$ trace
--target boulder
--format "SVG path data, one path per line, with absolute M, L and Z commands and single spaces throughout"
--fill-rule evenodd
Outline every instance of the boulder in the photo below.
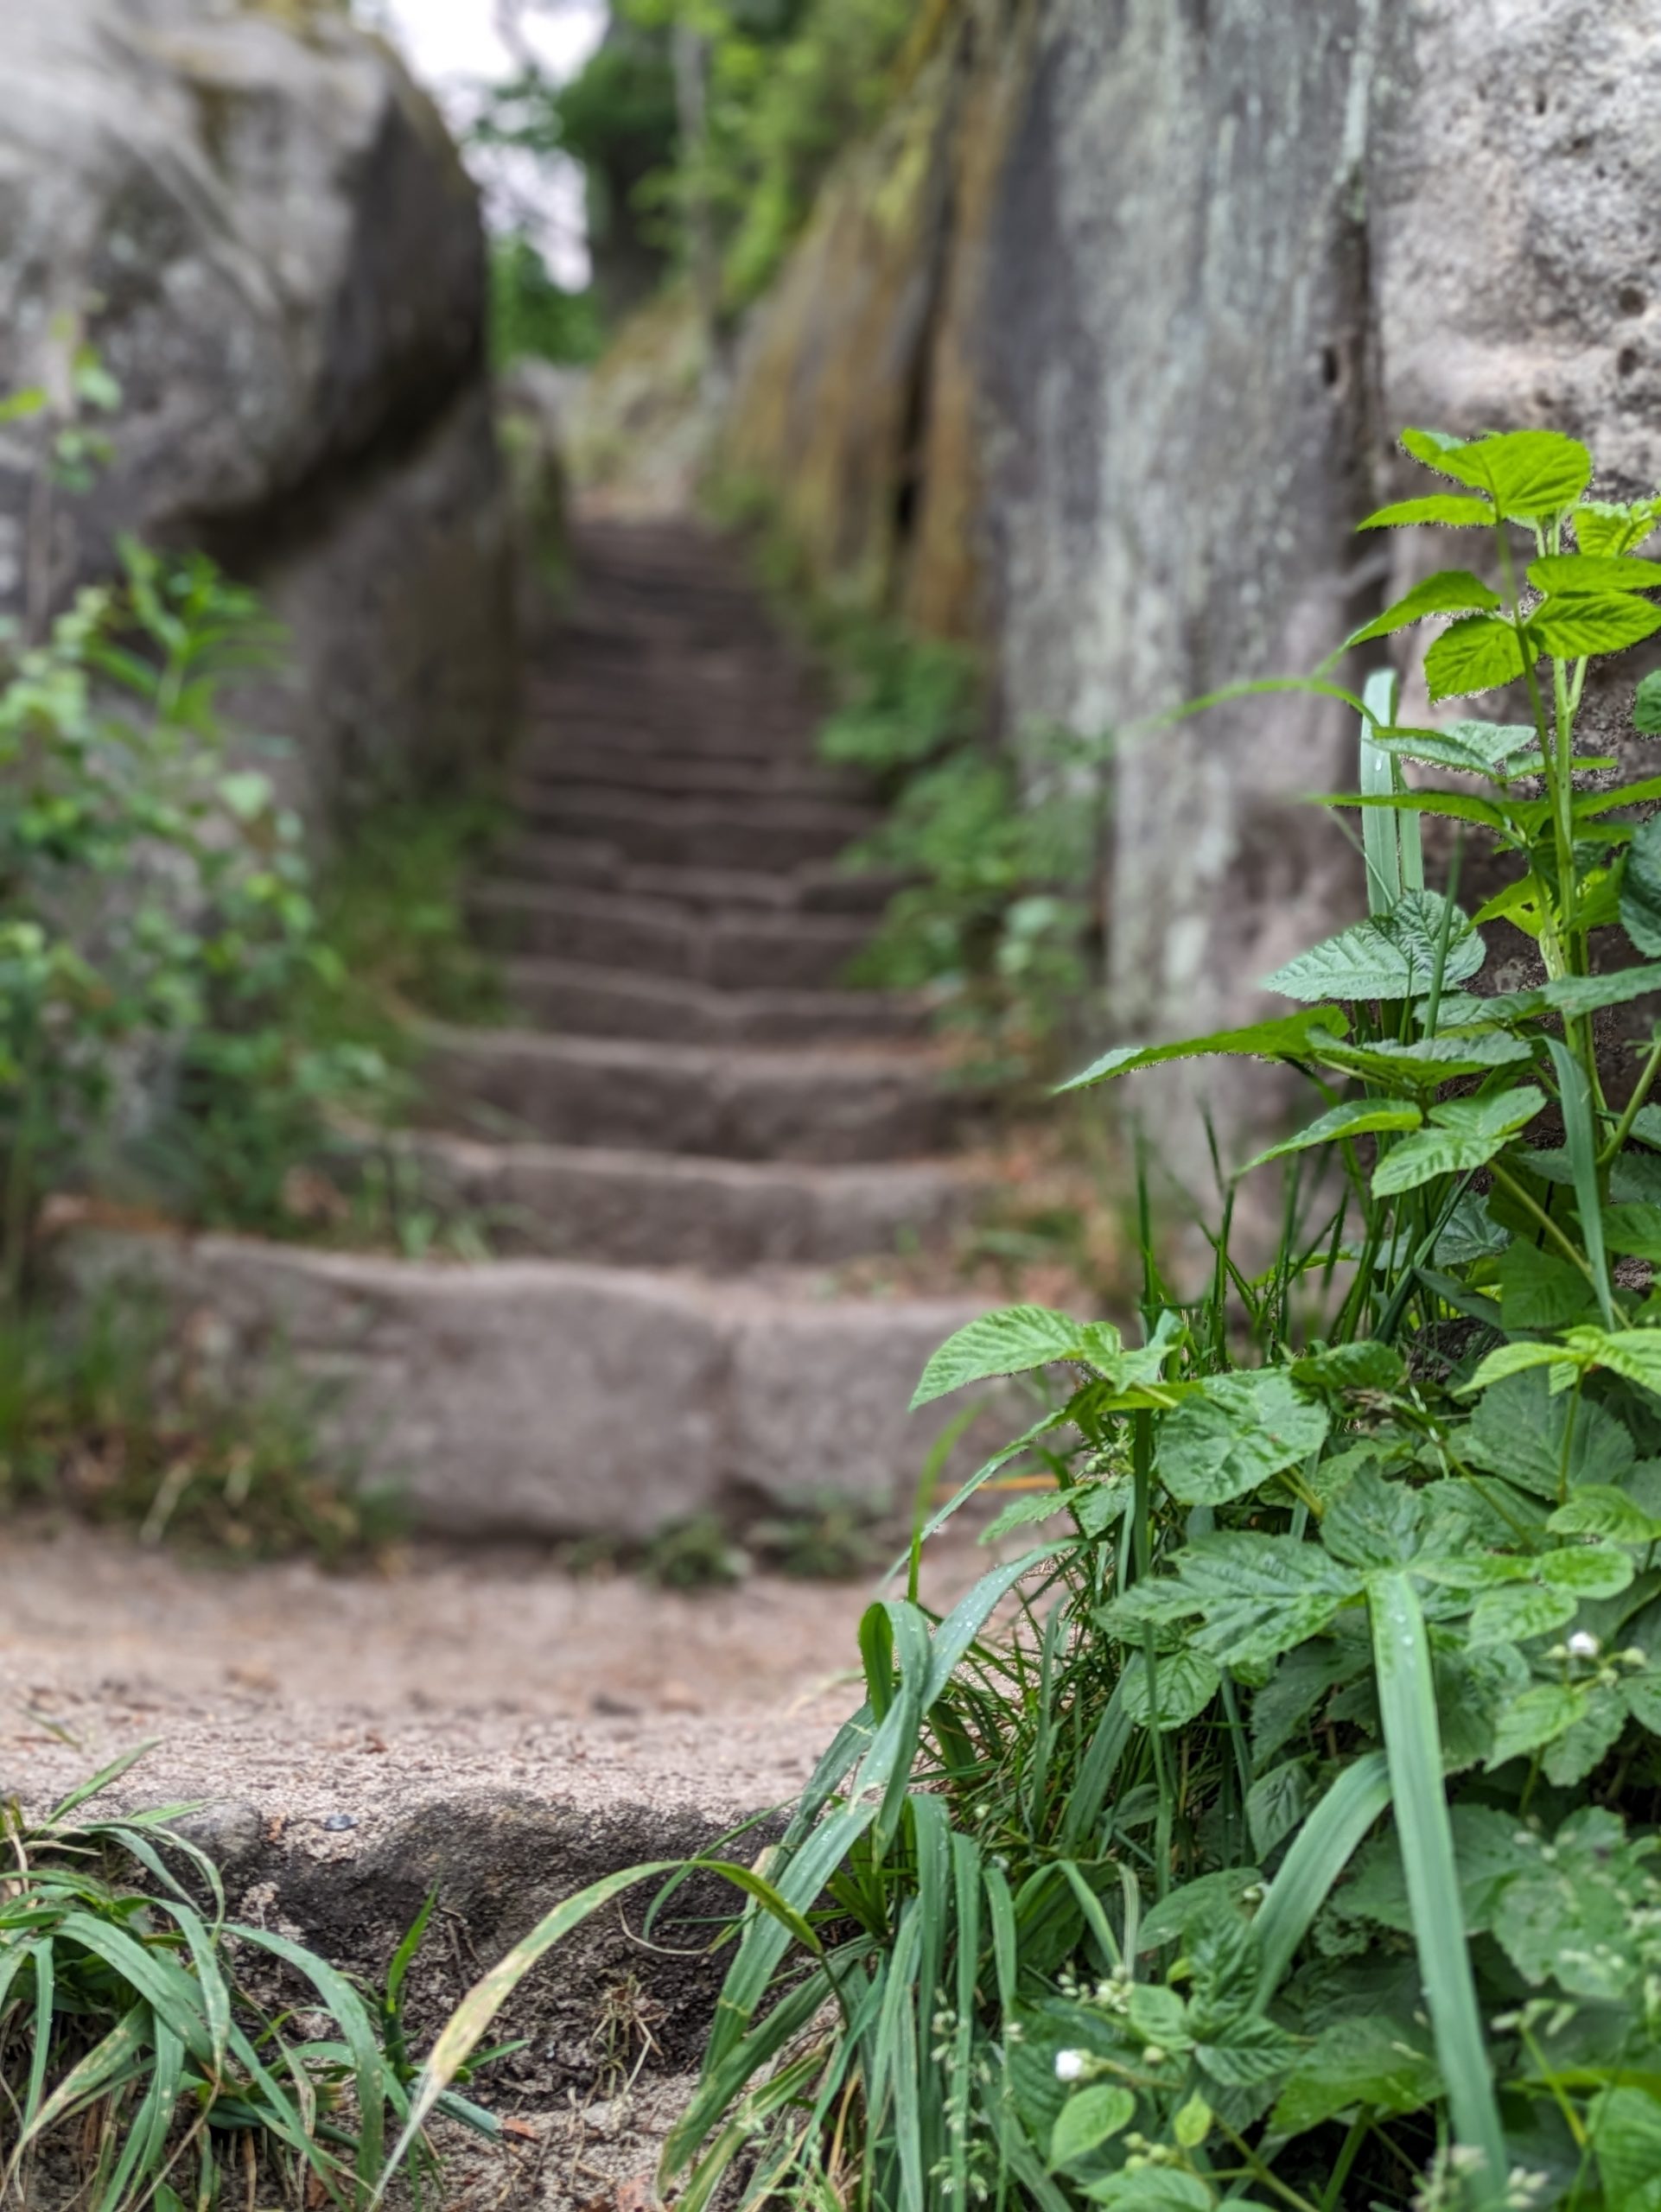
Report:
M 1661 185 L 1661 143 L 1650 126 L 1661 69 L 1654 5 L 1415 0 L 970 0 L 928 13 L 879 130 L 844 157 L 744 346 L 727 446 L 738 466 L 769 484 L 821 580 L 851 579 L 927 628 L 977 636 L 991 648 L 1009 741 L 1047 725 L 1114 736 L 1109 1026 L 1121 1038 L 1168 1035 L 1250 1019 L 1260 977 L 1362 906 L 1361 870 L 1340 831 L 1301 799 L 1353 779 L 1353 717 L 1327 701 L 1281 695 L 1158 728 L 1154 717 L 1231 679 L 1306 671 L 1433 559 L 1435 546 L 1354 538 L 1358 518 L 1403 486 L 1395 432 L 1418 422 L 1461 433 L 1541 424 L 1585 437 L 1614 483 L 1653 485 L 1661 475 L 1661 268 L 1652 213 Z M 1147 1080 L 1217 1100 L 1240 1157 L 1282 1101 L 1205 1062 Z M 1174 1119 L 1142 1089 L 1141 1104 L 1187 1174 L 1209 1185 L 1199 1118 Z
M 501 746 L 512 707 L 510 548 L 483 359 L 485 262 L 477 198 L 436 112 L 387 48 L 323 0 L 14 0 L 6 15 L 7 97 L 0 131 L 0 391 L 64 385 L 67 357 L 83 334 L 121 386 L 107 462 L 85 494 L 32 505 L 22 435 L 0 457 L 0 596 L 17 611 L 33 569 L 54 600 L 107 567 L 114 532 L 208 550 L 264 594 L 293 635 L 291 677 L 241 702 L 244 718 L 294 741 L 299 792 L 320 815 L 382 786 L 452 777 Z

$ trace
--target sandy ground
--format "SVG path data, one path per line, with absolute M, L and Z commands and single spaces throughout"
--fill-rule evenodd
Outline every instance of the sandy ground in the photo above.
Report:
M 811 1583 L 756 1575 L 736 1587 L 693 1594 L 659 1591 L 630 1576 L 574 1580 L 538 1554 L 417 1552 L 394 1572 L 334 1576 L 302 1562 L 232 1569 L 197 1566 L 80 1528 L 0 1532 L 0 1784 L 34 1803 L 136 1742 L 160 1739 L 148 1768 L 159 1789 L 302 1814 L 317 1806 L 366 1821 L 398 1774 L 398 1796 L 499 1786 L 592 1802 L 614 1793 L 665 1806 L 755 1808 L 792 1794 L 843 1715 L 857 1702 L 856 1630 L 870 1585 Z M 927 1597 L 947 1603 L 993 1562 L 989 1552 L 961 1541 L 930 1561 Z

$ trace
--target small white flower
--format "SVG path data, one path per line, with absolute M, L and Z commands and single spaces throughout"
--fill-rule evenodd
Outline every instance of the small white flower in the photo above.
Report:
M 1071 2049 L 1064 2049 L 1057 2052 L 1054 2062 L 1054 2070 L 1058 2079 L 1064 2082 L 1075 2082 L 1084 2078 L 1087 2066 L 1087 2056 L 1083 2050 Z
M 1571 1634 L 1568 1640 L 1568 1651 L 1570 1656 L 1578 1659 L 1591 1659 L 1598 1656 L 1601 1649 L 1601 1639 L 1589 1630 L 1579 1630 Z

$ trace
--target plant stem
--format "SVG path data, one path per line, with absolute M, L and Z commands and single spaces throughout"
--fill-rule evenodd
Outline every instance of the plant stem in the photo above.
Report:
M 1632 1095 L 1607 1144 L 1600 1156 L 1600 1166 L 1611 1162 L 1625 1145 L 1657 1076 L 1661 1070 L 1661 1038 L 1651 1046 Z
M 1588 1262 L 1552 1218 L 1515 1179 L 1502 1168 L 1494 1164 L 1491 1169 L 1494 1181 L 1535 1217 L 1543 1230 L 1562 1250 L 1564 1255 L 1585 1275 L 1595 1292 L 1598 1287 L 1595 1274 Z

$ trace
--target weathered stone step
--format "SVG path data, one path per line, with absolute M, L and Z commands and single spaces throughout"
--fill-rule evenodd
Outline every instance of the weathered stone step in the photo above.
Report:
M 834 863 L 813 863 L 786 873 L 733 868 L 691 868 L 645 862 L 630 864 L 605 840 L 521 836 L 502 848 L 497 863 L 499 880 L 528 883 L 557 891 L 591 888 L 694 908 L 826 913 L 878 913 L 906 880 L 894 873 L 853 873 Z
M 468 899 L 470 918 L 482 939 L 502 950 L 575 960 L 612 968 L 639 968 L 726 988 L 816 988 L 835 982 L 869 933 L 868 918 L 745 907 L 696 913 L 685 905 L 601 889 L 561 890 L 542 883 L 498 882 L 477 887 Z
M 436 1135 L 414 1143 L 425 1185 L 440 1198 L 482 1217 L 493 1247 L 548 1256 L 647 1268 L 692 1267 L 716 1274 L 765 1265 L 820 1266 L 893 1252 L 901 1241 L 937 1241 L 969 1214 L 979 1185 L 973 1172 L 958 1161 L 832 1166 L 701 1158 L 561 1145 L 492 1145 Z
M 525 816 L 561 832 L 603 838 L 633 860 L 687 866 L 793 868 L 805 862 L 832 859 L 871 830 L 880 817 L 875 810 L 839 803 L 733 795 L 722 801 L 674 802 L 645 799 L 607 787 L 572 786 L 551 792 L 521 785 L 515 794 Z
M 548 1028 L 593 1036 L 721 1046 L 831 1045 L 840 1040 L 914 1039 L 926 1034 L 930 1020 L 929 1007 L 920 998 L 875 991 L 726 991 L 636 971 L 615 970 L 563 960 L 520 958 L 505 963 L 509 1000 L 527 1020 Z
M 420 1526 L 466 1537 L 651 1535 L 669 1522 L 710 1509 L 816 1497 L 859 1497 L 889 1508 L 910 1494 L 922 1456 L 951 1408 L 906 1412 L 919 1373 L 939 1343 L 983 1310 L 983 1300 L 857 1300 L 788 1295 L 777 1278 L 758 1286 L 550 1261 L 506 1260 L 474 1267 L 324 1252 L 235 1237 L 80 1229 L 59 1240 L 56 1269 L 86 1300 L 118 1285 L 213 1350 L 219 1386 L 251 1401 L 261 1389 L 316 1389 L 319 1439 L 369 1482 L 401 1485 Z
M 828 798 L 857 803 L 869 796 L 869 782 L 858 772 L 786 754 L 758 760 L 755 757 L 691 754 L 678 750 L 652 753 L 606 743 L 541 740 L 521 751 L 517 766 L 523 779 L 531 787 L 626 785 L 631 791 L 680 798 L 720 797 L 729 794 Z
M 744 760 L 763 764 L 789 760 L 805 765 L 815 760 L 812 715 L 791 702 L 761 702 L 729 690 L 668 677 L 650 683 L 636 671 L 601 685 L 590 680 L 556 690 L 538 686 L 529 696 L 528 726 L 556 741 L 651 755 L 668 753 Z
M 924 1156 L 946 1149 L 973 1109 L 970 1093 L 945 1087 L 931 1057 L 902 1048 L 868 1046 L 857 1051 L 729 1049 L 502 1031 L 476 1031 L 432 1025 L 424 1031 L 430 1121 L 494 1137 L 530 1137 L 563 1145 L 650 1150 L 738 1160 L 786 1160 L 840 1165 Z

